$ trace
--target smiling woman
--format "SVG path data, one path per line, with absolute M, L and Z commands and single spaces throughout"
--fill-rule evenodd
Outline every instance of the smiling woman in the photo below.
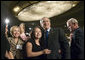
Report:
M 13 59 L 22 59 L 23 58 L 22 53 L 22 46 L 24 42 L 19 38 L 20 34 L 20 28 L 17 26 L 12 26 L 10 29 L 10 33 L 12 36 L 13 37 L 8 37 L 7 35 L 7 31 L 6 33 L 6 37 L 10 45 L 10 51 Z M 17 52 L 16 53 L 16 51 L 17 51 Z

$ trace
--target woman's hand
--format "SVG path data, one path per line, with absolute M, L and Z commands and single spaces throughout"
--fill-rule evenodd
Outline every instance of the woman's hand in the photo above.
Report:
M 44 51 L 44 54 L 50 54 L 51 52 L 51 50 L 47 49 L 42 50 Z
M 13 54 L 9 51 L 9 53 L 6 49 L 5 57 L 8 59 L 14 59 L 14 58 Z
M 8 31 L 8 26 L 6 24 L 5 33 L 6 35 Z

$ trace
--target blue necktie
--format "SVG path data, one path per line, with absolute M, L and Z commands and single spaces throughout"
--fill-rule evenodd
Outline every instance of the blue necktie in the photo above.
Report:
M 46 31 L 46 40 L 48 40 L 48 31 Z
M 48 31 L 46 31 L 46 35 L 44 36 L 46 36 L 45 43 L 47 49 L 48 47 Z

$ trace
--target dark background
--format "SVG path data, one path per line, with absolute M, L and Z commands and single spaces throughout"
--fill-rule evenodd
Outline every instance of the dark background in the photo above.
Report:
M 66 33 L 67 33 L 66 22 L 69 18 L 76 18 L 79 22 L 79 26 L 83 28 L 84 28 L 84 1 L 80 1 L 80 3 L 75 7 L 74 7 L 66 12 L 57 16 L 51 17 L 53 18 L 49 18 L 51 19 L 52 27 L 56 27 L 54 28 L 59 27 L 63 28 Z M 3 24 L 0 24 L 4 27 L 0 29 L 3 30 L 5 29 L 3 29 L 5 26 L 5 19 L 8 18 L 9 18 L 10 22 L 9 24 L 9 28 L 14 25 L 18 25 L 22 22 L 24 21 L 22 21 L 18 20 L 14 15 L 12 11 L 10 11 L 10 8 L 14 7 L 11 5 L 14 3 L 16 3 L 16 0 L 15 2 L 9 1 L 1 1 L 1 23 Z M 37 25 L 39 25 L 39 21 L 34 21 L 30 22 L 24 22 L 26 24 L 26 28 L 33 27 Z M 28 29 L 27 28 L 27 30 L 28 30 Z
M 66 21 L 70 18 L 74 18 L 78 19 L 79 23 L 79 25 L 83 30 L 84 28 L 84 1 L 82 1 L 74 8 L 73 8 L 66 12 L 60 15 L 52 17 L 53 18 L 49 18 L 51 19 L 52 27 L 56 27 L 54 28 L 59 27 L 60 27 L 66 32 L 64 33 L 69 33 L 69 31 L 67 29 L 66 25 Z M 2 47 L 6 45 L 5 42 L 4 38 L 5 40 L 5 34 L 4 36 L 5 30 L 5 19 L 8 18 L 9 18 L 10 22 L 8 28 L 9 30 L 11 26 L 15 25 L 19 25 L 19 24 L 23 22 L 21 21 L 19 21 L 12 13 L 9 9 L 8 7 L 10 7 L 10 4 L 6 1 L 1 1 L 1 52 L 3 52 L 3 48 L 5 47 Z M 29 28 L 28 30 L 29 27 L 33 28 L 34 26 L 39 25 L 39 21 L 35 21 L 31 22 L 24 22 L 26 25 L 26 29 L 29 33 Z

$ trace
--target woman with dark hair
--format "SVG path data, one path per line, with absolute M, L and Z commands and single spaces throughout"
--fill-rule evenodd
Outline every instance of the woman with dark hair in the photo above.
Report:
M 52 51 L 47 49 L 43 49 L 43 46 L 42 48 L 40 41 L 42 36 L 41 29 L 39 27 L 35 27 L 32 32 L 31 35 L 31 39 L 27 41 L 25 45 L 25 49 L 26 57 L 24 58 L 31 59 L 45 59 L 46 54 L 50 54 L 51 52 Z

